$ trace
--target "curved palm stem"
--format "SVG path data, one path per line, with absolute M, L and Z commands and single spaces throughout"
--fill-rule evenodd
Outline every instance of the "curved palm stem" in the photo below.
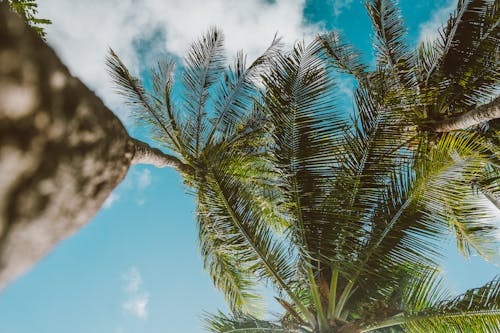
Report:
M 310 266 L 307 266 L 307 273 L 309 281 L 311 291 L 315 305 L 317 309 L 318 318 L 319 320 L 320 330 L 323 331 L 327 328 L 328 324 L 327 320 L 326 319 L 323 307 L 320 296 L 319 290 L 317 285 L 315 279 L 313 272 Z
M 339 271 L 334 266 L 332 269 L 332 274 L 330 286 L 329 303 L 327 318 L 329 319 L 333 319 L 335 315 L 336 309 L 336 298 L 338 279 Z
M 178 158 L 174 156 L 166 154 L 156 148 L 153 148 L 146 143 L 132 138 L 131 142 L 134 148 L 134 153 L 131 164 L 146 164 L 153 165 L 160 168 L 167 167 L 172 167 L 181 172 L 190 175 L 194 175 L 194 169 L 189 165 L 184 163 Z

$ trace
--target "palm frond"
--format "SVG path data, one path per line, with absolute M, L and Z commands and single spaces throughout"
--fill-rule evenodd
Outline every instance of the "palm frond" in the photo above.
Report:
M 437 241 L 446 235 L 450 229 L 455 231 L 462 244 L 473 249 L 484 257 L 495 256 L 498 248 L 497 229 L 493 223 L 491 212 L 471 204 L 474 194 L 470 187 L 473 180 L 480 175 L 486 162 L 478 149 L 479 145 L 472 136 L 465 134 L 449 134 L 442 138 L 435 149 L 426 152 L 428 159 L 422 159 L 411 169 L 400 169 L 395 171 L 391 182 L 386 188 L 386 196 L 381 196 L 379 204 L 373 212 L 371 230 L 365 246 L 359 249 L 359 256 L 352 266 L 354 270 L 349 273 L 350 282 L 341 295 L 340 310 L 347 299 L 352 298 L 349 307 L 355 307 L 372 292 L 377 293 L 386 286 L 399 284 L 400 276 L 396 273 L 400 266 L 409 263 L 425 266 L 437 266 L 435 261 L 439 256 Z M 350 296 L 351 291 L 359 282 L 361 292 Z
M 181 132 L 184 137 L 183 141 L 189 143 L 188 148 L 193 157 L 199 157 L 206 138 L 208 126 L 207 121 L 207 112 L 206 105 L 210 94 L 210 90 L 222 76 L 225 66 L 225 55 L 223 47 L 224 38 L 221 31 L 216 28 L 212 28 L 197 41 L 192 43 L 184 60 L 186 65 L 182 78 L 182 82 L 184 87 L 182 99 L 185 112 L 187 117 L 185 126 Z
M 440 271 L 436 269 L 426 268 L 415 272 L 410 278 L 409 282 L 404 291 L 403 297 L 403 306 L 405 311 L 410 312 L 419 312 L 432 307 L 446 300 L 451 298 L 449 291 L 445 287 Z
M 246 59 L 241 51 L 237 55 L 233 67 L 229 67 L 225 74 L 225 79 L 219 85 L 214 93 L 217 98 L 214 102 L 214 115 L 212 121 L 213 125 L 207 140 L 207 144 L 211 144 L 215 134 L 219 134 L 219 141 L 231 136 L 237 126 L 241 124 L 241 120 L 248 112 L 249 107 L 252 103 L 252 99 L 257 96 L 257 90 L 256 85 L 260 79 L 261 75 L 269 65 L 270 61 L 279 51 L 281 46 L 281 42 L 279 38 L 275 37 L 266 51 L 261 55 L 247 68 L 245 64 Z
M 156 66 L 150 69 L 151 78 L 153 91 L 151 95 L 153 105 L 158 112 L 158 115 L 162 115 L 163 123 L 168 124 L 169 132 L 169 138 L 175 146 L 176 150 L 182 153 L 182 155 L 186 155 L 185 146 L 181 139 L 179 124 L 179 113 L 176 108 L 176 104 L 172 99 L 172 94 L 174 83 L 175 64 L 174 59 L 167 57 L 163 57 L 158 60 Z M 160 142 L 164 140 L 164 135 L 158 136 L 154 138 Z
M 230 308 L 234 311 L 239 311 L 256 314 L 262 309 L 261 296 L 257 290 L 257 282 L 252 272 L 246 264 L 245 257 L 233 246 L 242 240 L 238 238 L 238 231 L 232 224 L 224 224 L 214 218 L 207 201 L 206 197 L 211 192 L 205 193 L 204 187 L 200 187 L 197 194 L 198 198 L 197 216 L 199 228 L 199 235 L 200 247 L 205 269 L 210 275 L 216 288 L 223 291 L 224 297 Z
M 240 313 L 236 313 L 230 316 L 226 315 L 221 312 L 217 314 L 206 314 L 204 319 L 205 325 L 205 329 L 210 332 L 217 333 L 288 333 L 299 332 L 299 330 L 289 329 L 284 328 L 277 324 L 270 322 L 271 321 L 260 320 L 254 317 Z
M 321 46 L 316 42 L 307 47 L 297 43 L 291 54 L 278 56 L 270 72 L 263 77 L 266 89 L 265 100 L 268 112 L 268 118 L 273 127 L 272 134 L 274 141 L 273 152 L 277 159 L 277 165 L 283 175 L 286 199 L 293 221 L 290 231 L 294 234 L 295 240 L 305 257 L 319 259 L 324 253 L 320 254 L 319 249 L 326 248 L 327 235 L 332 233 L 326 216 L 320 207 L 327 193 L 325 186 L 330 177 L 335 158 L 335 145 L 340 143 L 334 139 L 343 135 L 346 123 L 341 116 L 335 113 L 334 98 L 332 94 L 332 82 L 328 79 L 324 60 L 317 55 Z
M 498 94 L 499 90 L 500 74 L 499 67 L 500 3 L 496 0 L 459 0 L 456 11 L 451 15 L 438 40 L 434 42 L 432 46 L 435 50 L 432 54 L 428 54 L 421 63 L 425 64 L 425 80 L 423 84 L 427 89 L 438 88 L 439 92 L 438 97 L 443 100 L 446 107 L 438 112 L 450 114 L 457 114 L 468 111 L 480 105 L 488 102 Z
M 286 243 L 278 238 L 269 222 L 269 211 L 262 208 L 263 201 L 253 199 L 257 197 L 273 200 L 273 193 L 276 189 L 277 175 L 269 164 L 258 150 L 253 153 L 247 150 L 238 150 L 224 145 L 205 152 L 209 155 L 210 169 L 200 184 L 205 194 L 203 204 L 213 223 L 210 234 L 220 239 L 218 243 L 226 254 L 235 258 L 244 263 L 246 269 L 261 281 L 270 280 L 281 291 L 287 294 L 299 308 L 301 304 L 287 283 L 296 274 L 293 264 L 295 260 L 288 250 Z M 265 195 L 266 187 L 270 192 Z
M 353 46 L 343 40 L 343 36 L 337 30 L 317 37 L 319 41 L 322 45 L 325 53 L 329 60 L 329 63 L 338 71 L 352 75 L 360 82 L 366 81 L 367 71 L 367 66 L 362 63 L 361 56 L 353 47 Z
M 455 298 L 447 301 L 442 301 L 429 308 L 416 312 L 407 313 L 404 320 L 405 326 L 413 332 L 473 332 L 496 333 L 500 326 L 500 280 L 498 277 L 482 287 L 470 290 Z
M 161 137 L 165 139 L 161 140 L 166 144 L 169 149 L 178 152 L 176 139 L 173 135 L 174 131 L 162 110 L 155 107 L 154 98 L 145 88 L 141 80 L 131 74 L 127 68 L 114 51 L 110 48 L 109 53 L 106 59 L 106 63 L 108 71 L 115 86 L 117 93 L 125 98 L 127 103 L 132 109 L 137 120 L 141 122 L 149 125 L 155 137 Z
M 371 0 L 366 2 L 366 6 L 374 28 L 377 41 L 375 45 L 378 57 L 378 65 L 381 67 L 387 67 L 394 72 L 398 84 L 403 87 L 412 87 L 414 83 L 413 71 L 411 70 L 413 66 L 413 55 L 409 50 L 405 39 L 406 31 L 402 21 L 401 13 L 396 0 Z

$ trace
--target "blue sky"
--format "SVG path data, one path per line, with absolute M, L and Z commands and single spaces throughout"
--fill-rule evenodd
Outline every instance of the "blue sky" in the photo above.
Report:
M 206 311 L 212 312 L 225 308 L 222 297 L 212 286 L 209 278 L 203 271 L 198 251 L 193 198 L 185 193 L 181 180 L 174 170 L 137 166 L 131 169 L 126 179 L 114 192 L 103 208 L 91 222 L 74 236 L 63 242 L 33 269 L 10 285 L 0 296 L 0 333 L 89 333 L 129 333 L 202 332 L 200 316 Z M 140 133 L 132 124 L 119 100 L 112 94 L 102 61 L 108 44 L 116 49 L 136 71 L 141 71 L 160 52 L 167 51 L 180 56 L 188 42 L 211 24 L 217 23 L 227 32 L 229 53 L 242 48 L 255 55 L 269 43 L 276 30 L 288 37 L 286 41 L 309 36 L 324 29 L 341 29 L 352 43 L 365 53 L 368 63 L 372 58 L 369 21 L 360 0 L 338 0 L 308 1 L 296 0 L 268 2 L 261 0 L 237 1 L 217 0 L 208 4 L 200 0 L 186 0 L 187 6 L 174 1 L 146 0 L 141 2 L 108 0 L 91 1 L 39 0 L 42 16 L 52 19 L 54 23 L 48 30 L 48 39 L 73 72 L 97 92 L 125 122 L 132 133 Z M 438 24 L 446 18 L 454 2 L 450 0 L 422 1 L 401 0 L 401 4 L 412 44 L 429 36 Z M 476 257 L 466 262 L 449 245 L 448 260 L 442 267 L 449 287 L 457 292 L 480 285 L 500 273 L 500 269 Z M 346 79 L 338 85 L 347 94 L 352 83 Z M 144 45 L 150 46 L 151 52 L 145 52 Z

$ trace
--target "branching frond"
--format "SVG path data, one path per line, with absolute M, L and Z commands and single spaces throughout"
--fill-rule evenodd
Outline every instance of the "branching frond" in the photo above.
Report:
M 442 109 L 434 111 L 439 113 L 456 114 L 470 110 L 477 106 L 488 102 L 498 94 L 500 79 L 500 52 L 500 6 L 497 0 L 459 0 L 456 10 L 451 16 L 438 39 L 431 45 L 422 47 L 428 51 L 421 52 L 420 63 L 424 68 L 423 84 L 427 90 L 439 89 L 436 97 L 444 103 L 433 101 Z
M 413 62 L 413 58 L 412 54 L 408 49 L 405 38 L 406 30 L 403 24 L 401 13 L 396 0 L 371 0 L 366 2 L 366 6 L 374 28 L 377 42 L 376 40 L 375 46 L 377 51 L 379 67 L 386 67 L 395 74 L 398 85 L 404 87 L 412 87 L 414 79 L 412 70 Z
M 341 72 L 352 75 L 360 82 L 364 82 L 367 78 L 367 66 L 363 64 L 360 54 L 353 48 L 353 46 L 343 41 L 343 38 L 340 32 L 334 31 L 317 37 L 319 41 L 322 45 L 325 53 L 328 58 L 329 62 L 333 67 Z
M 210 90 L 222 76 L 225 66 L 225 58 L 223 46 L 224 39 L 221 31 L 216 28 L 211 28 L 201 39 L 191 44 L 185 59 L 185 70 L 182 77 L 183 88 L 183 109 L 187 117 L 186 124 L 181 133 L 184 137 L 184 141 L 188 143 L 188 148 L 192 156 L 196 158 L 200 156 L 203 146 L 208 126 L 207 121 L 207 112 L 206 105 L 210 94 Z
M 473 204 L 475 193 L 471 189 L 471 182 L 482 173 L 486 159 L 481 155 L 478 143 L 473 135 L 465 134 L 449 134 L 442 138 L 435 148 L 426 151 L 426 159 L 420 159 L 413 169 L 401 169 L 395 172 L 387 188 L 386 196 L 382 196 L 373 213 L 372 219 L 371 233 L 364 247 L 360 248 L 359 262 L 355 260 L 354 271 L 350 273 L 350 285 L 344 289 L 342 299 L 348 300 L 350 291 L 359 283 L 361 292 L 352 296 L 351 306 L 355 306 L 359 299 L 367 297 L 372 291 L 376 293 L 386 286 L 399 285 L 400 277 L 397 273 L 400 266 L 409 263 L 435 267 L 439 252 L 436 241 L 447 234 L 451 228 L 460 240 L 460 245 L 472 248 L 484 257 L 495 256 L 499 245 L 496 235 L 498 229 L 493 223 L 492 212 Z
M 272 133 L 274 140 L 274 153 L 277 159 L 277 165 L 284 177 L 284 189 L 288 208 L 293 220 L 291 231 L 296 242 L 305 257 L 318 258 L 328 253 L 319 253 L 319 249 L 328 248 L 329 238 L 333 231 L 328 226 L 330 221 L 321 206 L 327 195 L 326 184 L 331 177 L 335 159 L 335 147 L 340 142 L 334 139 L 341 137 L 347 124 L 335 111 L 332 84 L 327 75 L 324 60 L 318 56 L 319 44 L 316 42 L 306 48 L 301 44 L 296 45 L 291 54 L 278 56 L 272 69 L 264 78 L 266 89 L 265 99 L 269 120 L 273 126 Z
M 272 322 L 258 319 L 254 317 L 240 313 L 236 313 L 231 316 L 228 316 L 220 312 L 216 315 L 208 314 L 204 317 L 205 327 L 209 332 L 218 333 L 286 333 L 301 332 L 298 330 L 290 329 L 286 329 Z
M 407 328 L 416 333 L 433 332 L 445 333 L 450 332 L 473 332 L 496 333 L 500 326 L 500 280 L 498 277 L 480 288 L 469 290 L 463 294 L 451 300 L 439 302 L 433 306 L 421 311 L 407 313 L 404 320 Z
M 300 303 L 288 285 L 288 281 L 296 274 L 292 265 L 294 258 L 290 256 L 285 243 L 277 238 L 268 218 L 269 210 L 263 209 L 262 205 L 265 201 L 253 200 L 257 197 L 273 200 L 273 185 L 277 180 L 277 175 L 265 158 L 257 151 L 253 153 L 248 150 L 239 150 L 223 145 L 208 152 L 210 167 L 209 172 L 199 184 L 205 194 L 202 203 L 206 208 L 212 222 L 211 230 L 208 234 L 212 239 L 202 242 L 212 246 L 215 238 L 219 239 L 215 245 L 217 251 L 224 251 L 225 255 L 232 257 L 243 263 L 244 267 L 256 278 L 272 281 L 275 286 L 290 297 L 294 303 Z M 262 191 L 270 191 L 267 195 Z
M 179 145 L 174 135 L 175 131 L 166 117 L 162 109 L 158 108 L 154 98 L 145 88 L 141 80 L 131 74 L 127 68 L 114 51 L 110 49 L 106 61 L 107 68 L 116 89 L 116 92 L 125 98 L 127 104 L 132 108 L 133 114 L 139 122 L 150 125 L 150 129 L 155 137 L 162 138 L 162 140 L 171 151 L 179 152 Z M 169 73 L 164 74 L 169 75 Z
M 233 67 L 229 67 L 226 71 L 224 80 L 219 85 L 216 92 L 214 94 L 217 98 L 214 103 L 214 116 L 212 128 L 207 140 L 207 144 L 211 144 L 214 137 L 217 133 L 219 138 L 216 142 L 224 139 L 232 135 L 237 126 L 241 124 L 241 118 L 247 115 L 249 108 L 257 94 L 256 86 L 262 74 L 269 66 L 271 59 L 279 52 L 281 45 L 280 39 L 275 37 L 268 49 L 260 56 L 246 69 L 245 64 L 246 59 L 241 51 L 237 55 Z

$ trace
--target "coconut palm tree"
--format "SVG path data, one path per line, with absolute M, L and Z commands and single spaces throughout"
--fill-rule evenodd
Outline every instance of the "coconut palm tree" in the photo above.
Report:
M 392 96 L 393 90 L 385 69 L 372 73 L 368 81 L 359 85 L 355 92 L 356 111 L 351 120 L 335 106 L 335 88 L 323 52 L 321 39 L 309 45 L 297 44 L 289 54 L 276 54 L 272 67 L 264 76 L 264 93 L 259 108 L 263 114 L 270 154 L 264 157 L 271 165 L 265 182 L 277 207 L 271 214 L 281 223 L 269 223 L 269 214 L 232 172 L 214 168 L 206 174 L 206 187 L 199 189 L 198 210 L 204 254 L 212 266 L 227 270 L 226 261 L 231 262 L 231 275 L 214 277 L 230 302 L 232 315 L 208 315 L 207 328 L 213 332 L 255 333 L 260 332 L 395 332 L 405 330 L 416 332 L 497 332 L 500 324 L 500 283 L 498 279 L 453 298 L 444 291 L 437 274 L 441 250 L 440 243 L 452 229 L 456 233 L 457 245 L 465 252 L 476 252 L 486 257 L 497 254 L 498 244 L 488 211 L 477 205 L 477 199 L 470 187 L 471 182 L 480 177 L 488 163 L 488 151 L 476 134 L 458 132 L 442 134 L 431 144 L 410 149 L 405 146 L 412 134 L 405 129 L 399 110 L 384 107 L 383 102 Z M 252 285 L 238 283 L 249 275 L 273 287 L 284 312 L 275 322 L 259 319 L 241 306 L 241 299 L 259 297 Z M 243 168 L 238 170 L 253 177 L 253 170 Z
M 387 108 L 398 110 L 407 125 L 407 130 L 415 135 L 410 140 L 412 145 L 416 145 L 420 142 L 435 141 L 443 132 L 456 131 L 481 132 L 480 138 L 476 136 L 490 152 L 491 162 L 482 176 L 473 186 L 480 191 L 496 206 L 500 208 L 500 195 L 491 191 L 491 187 L 499 188 L 499 167 L 500 107 L 500 84 L 500 2 L 496 0 L 459 0 L 456 8 L 435 39 L 421 42 L 414 50 L 410 48 L 406 39 L 406 32 L 400 11 L 395 0 L 374 0 L 366 2 L 366 7 L 372 22 L 375 38 L 374 44 L 377 57 L 377 71 L 384 71 L 386 81 L 390 82 L 392 93 L 380 102 Z M 338 32 L 331 32 L 320 37 L 327 57 L 334 68 L 353 75 L 359 83 L 366 86 L 374 84 L 375 73 L 362 63 L 360 55 L 344 39 Z
M 434 278 L 439 261 L 440 242 L 452 230 L 457 236 L 457 245 L 466 253 L 478 253 L 485 257 L 495 256 L 498 244 L 489 212 L 476 204 L 476 194 L 471 188 L 489 165 L 489 151 L 475 133 L 445 133 L 429 144 L 421 144 L 410 150 L 406 145 L 413 135 L 398 109 L 384 106 L 394 97 L 391 74 L 382 68 L 367 76 L 355 91 L 356 111 L 352 118 L 335 106 L 335 86 L 319 39 L 307 46 L 298 43 L 289 54 L 279 54 L 276 39 L 264 55 L 246 69 L 243 55 L 239 54 L 233 66 L 226 68 L 221 33 L 214 28 L 190 47 L 179 85 L 175 85 L 173 60 L 162 61 L 152 72 L 150 93 L 112 51 L 107 62 L 119 91 L 136 110 L 137 117 L 150 125 L 154 138 L 170 153 L 158 152 L 160 159 L 175 157 L 190 192 L 196 197 L 200 244 L 204 264 L 216 287 L 223 291 L 235 317 L 219 315 L 209 319 L 211 329 L 217 332 L 260 332 L 269 331 L 354 332 L 405 327 L 418 329 L 446 327 L 471 329 L 494 327 L 498 322 L 498 280 L 456 299 L 447 299 Z M 278 324 L 259 320 L 251 315 L 259 312 L 259 284 L 263 282 L 274 287 L 285 312 Z M 261 74 L 264 89 L 255 85 Z
M 367 11 L 371 19 L 376 39 L 377 67 L 385 69 L 399 95 L 406 96 L 406 102 L 399 106 L 410 109 L 408 117 L 414 124 L 424 129 L 440 132 L 463 129 L 485 122 L 500 118 L 499 79 L 499 65 L 500 4 L 498 0 L 459 0 L 455 10 L 434 40 L 426 40 L 417 45 L 416 49 L 410 49 L 406 37 L 406 30 L 396 0 L 371 0 L 366 2 Z M 320 37 L 333 65 L 343 71 L 354 75 L 359 81 L 367 80 L 367 66 L 363 65 L 357 52 L 335 31 Z
M 153 139 L 162 150 L 145 147 L 144 160 L 148 164 L 157 159 L 157 166 L 171 166 L 180 172 L 189 191 L 197 198 L 200 241 L 205 264 L 213 279 L 215 285 L 225 291 L 230 302 L 239 308 L 249 310 L 253 307 L 252 296 L 244 290 L 254 283 L 254 277 L 238 263 L 239 257 L 230 257 L 223 249 L 232 242 L 240 241 L 240 235 L 236 235 L 239 226 L 214 226 L 213 218 L 204 213 L 206 201 L 216 202 L 222 207 L 214 208 L 224 210 L 228 201 L 235 200 L 219 190 L 228 175 L 239 184 L 239 197 L 251 196 L 253 208 L 259 206 L 259 217 L 266 217 L 267 225 L 261 227 L 260 233 L 271 232 L 273 219 L 277 223 L 282 222 L 273 212 L 277 206 L 274 202 L 274 185 L 270 180 L 276 173 L 268 159 L 268 138 L 263 131 L 261 106 L 257 85 L 264 70 L 269 67 L 270 61 L 281 47 L 279 38 L 275 38 L 267 50 L 247 67 L 245 55 L 240 51 L 231 65 L 227 66 L 223 42 L 223 34 L 216 28 L 212 28 L 189 48 L 179 80 L 175 80 L 175 59 L 167 57 L 159 61 L 156 67 L 151 70 L 150 80 L 151 90 L 147 90 L 141 80 L 133 76 L 115 53 L 111 49 L 107 64 L 118 93 L 124 96 L 141 125 L 146 125 L 151 131 Z M 247 230 L 248 235 L 256 230 Z M 235 235 L 235 240 L 230 239 L 231 235 Z M 244 214 L 252 214 L 250 209 Z

